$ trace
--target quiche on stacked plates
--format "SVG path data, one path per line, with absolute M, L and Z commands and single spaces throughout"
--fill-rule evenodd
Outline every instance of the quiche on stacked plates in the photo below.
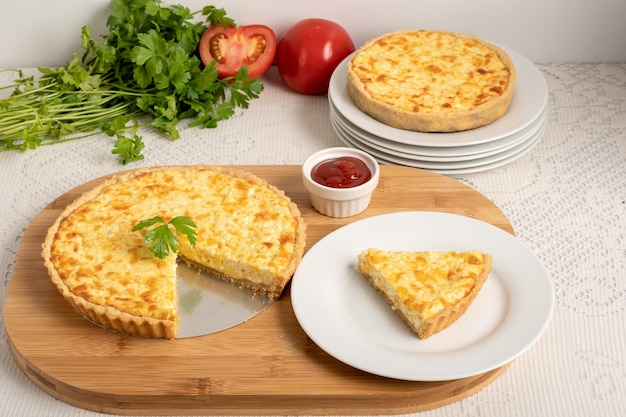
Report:
M 306 226 L 298 208 L 282 191 L 250 173 L 210 166 L 144 168 L 115 176 L 84 194 L 66 208 L 48 231 L 42 253 L 45 265 L 53 282 L 66 300 L 85 316 L 103 327 L 130 335 L 160 338 L 177 338 L 177 261 L 181 260 L 276 300 L 280 296 L 302 257 L 306 239 Z M 156 216 L 168 221 L 177 216 L 186 216 L 196 224 L 197 241 L 193 245 L 181 235 L 178 250 L 161 259 L 151 252 L 141 231 L 132 230 L 138 222 Z
M 363 111 L 387 125 L 403 129 L 427 132 L 452 132 L 472 129 L 492 123 L 507 112 L 515 86 L 515 66 L 505 51 L 474 36 L 454 32 L 417 30 L 413 31 L 398 31 L 375 38 L 361 47 L 348 63 L 348 91 L 355 104 Z
M 400 30 L 380 36 L 366 43 L 338 65 L 331 78 L 328 93 L 331 125 L 340 140 L 346 145 L 368 152 L 381 163 L 402 165 L 426 169 L 443 174 L 457 174 L 489 170 L 509 163 L 528 153 L 544 136 L 547 116 L 548 88 L 542 73 L 531 61 L 510 48 L 490 43 L 472 35 L 448 31 Z

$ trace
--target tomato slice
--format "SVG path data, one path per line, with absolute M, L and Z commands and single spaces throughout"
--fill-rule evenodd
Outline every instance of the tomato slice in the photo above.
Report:
M 272 29 L 264 25 L 230 26 L 226 27 L 219 25 L 215 25 L 208 28 L 201 37 L 199 44 L 199 55 L 204 65 L 209 65 L 210 61 L 215 61 L 219 74 L 219 78 L 234 77 L 242 66 L 248 66 L 249 78 L 254 79 L 264 75 L 273 63 L 276 51 L 276 36 Z

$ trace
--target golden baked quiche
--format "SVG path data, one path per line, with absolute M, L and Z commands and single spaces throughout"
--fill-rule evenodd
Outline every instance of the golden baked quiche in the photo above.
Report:
M 181 260 L 216 274 L 272 299 L 279 297 L 302 257 L 305 244 L 306 226 L 298 208 L 282 191 L 250 173 L 211 166 L 144 168 L 115 176 L 81 196 L 64 210 L 48 231 L 43 247 L 42 256 L 52 281 L 64 297 L 83 315 L 106 328 L 130 335 L 170 339 L 177 337 L 177 261 Z M 141 231 L 132 229 L 141 221 L 159 216 L 166 222 L 177 216 L 187 216 L 196 226 L 197 239 L 194 246 L 183 235 L 179 239 L 178 250 L 161 259 L 151 252 Z
M 371 248 L 359 253 L 357 265 L 359 271 L 387 302 L 391 308 L 402 320 L 414 334 L 423 339 L 443 330 L 464 314 L 482 287 L 491 270 L 492 256 L 479 251 L 453 252 L 422 251 L 418 252 L 400 251 L 386 251 L 379 249 Z
M 387 125 L 406 130 L 426 132 L 452 132 L 472 129 L 492 123 L 507 113 L 514 90 L 516 74 L 514 65 L 507 53 L 497 46 L 471 35 L 445 31 L 407 30 L 389 33 L 369 41 L 359 48 L 348 64 L 348 92 L 355 105 L 365 113 Z

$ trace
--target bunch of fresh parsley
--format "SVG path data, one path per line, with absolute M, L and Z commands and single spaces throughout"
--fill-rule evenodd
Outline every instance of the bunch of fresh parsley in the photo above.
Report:
M 13 90 L 9 97 L 0 100 L 0 150 L 28 150 L 43 145 L 90 136 L 102 132 L 116 138 L 112 153 L 118 154 L 123 164 L 143 159 L 144 142 L 138 132 L 141 127 L 150 126 L 173 140 L 179 138 L 178 123 L 184 119 L 193 119 L 190 126 L 216 127 L 218 122 L 233 116 L 236 107 L 247 108 L 251 99 L 257 98 L 264 88 L 260 80 L 249 80 L 247 68 L 243 66 L 234 79 L 220 80 L 214 64 L 203 66 L 196 53 L 200 37 L 206 28 L 206 23 L 194 21 L 196 15 L 202 14 L 209 25 L 234 25 L 234 21 L 226 16 L 224 9 L 208 6 L 194 13 L 182 5 L 162 6 L 160 0 L 111 0 L 111 13 L 106 24 L 110 32 L 99 39 L 92 38 L 89 26 L 84 26 L 82 32 L 82 57 L 77 54 L 62 68 L 39 68 L 39 78 L 25 76 L 21 70 L 4 70 L 18 72 L 14 84 L 1 88 Z

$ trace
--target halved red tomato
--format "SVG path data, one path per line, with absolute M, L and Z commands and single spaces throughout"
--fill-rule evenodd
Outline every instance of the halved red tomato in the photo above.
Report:
M 276 51 L 276 36 L 272 29 L 264 25 L 231 26 L 225 27 L 217 24 L 208 28 L 201 37 L 199 44 L 199 55 L 204 65 L 208 65 L 211 61 L 215 61 L 219 74 L 219 78 L 225 78 L 235 76 L 241 67 L 247 66 L 250 78 L 255 79 L 265 74 L 273 63 Z

